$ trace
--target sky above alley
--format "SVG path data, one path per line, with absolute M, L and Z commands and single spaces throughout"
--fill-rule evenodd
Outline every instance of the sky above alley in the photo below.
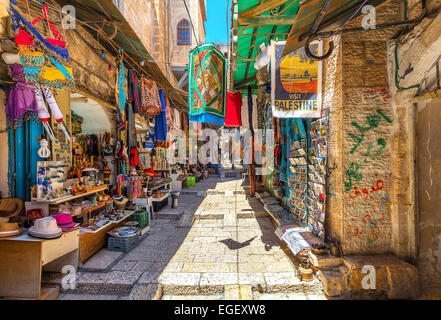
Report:
M 205 24 L 206 30 L 206 37 L 205 42 L 210 43 L 223 44 L 227 44 L 229 40 L 229 34 L 230 14 L 229 5 L 231 2 L 231 0 L 206 0 L 207 8 L 207 20 Z

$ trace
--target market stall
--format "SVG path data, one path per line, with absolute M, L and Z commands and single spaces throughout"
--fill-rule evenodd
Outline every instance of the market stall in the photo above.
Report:
M 61 29 L 61 17 L 55 7 L 12 0 L 10 9 L 12 21 L 10 35 L 14 49 L 1 55 L 9 70 L 10 88 L 5 109 L 9 125 L 9 160 L 13 177 L 10 188 L 18 203 L 1 198 L 2 218 L 0 222 L 0 249 L 4 254 L 0 272 L 2 276 L 0 296 L 39 299 L 48 294 L 41 284 L 41 271 L 61 272 L 61 264 L 70 264 L 76 269 L 103 247 L 113 250 L 126 252 L 137 245 L 141 236 L 148 232 L 155 212 L 168 205 L 173 181 L 185 181 L 186 173 L 180 165 L 172 161 L 172 153 L 177 153 L 175 133 L 181 131 L 188 133 L 188 115 L 173 104 L 178 98 L 170 98 L 165 85 L 155 81 L 142 67 L 127 62 L 134 60 L 116 43 L 118 51 L 111 53 L 104 46 L 99 52 L 99 59 L 92 60 L 106 76 L 96 77 L 98 67 L 86 68 L 70 56 L 68 39 Z M 84 33 L 69 42 L 90 46 L 91 37 Z M 85 86 L 83 81 L 90 78 L 101 81 L 98 85 L 92 81 Z M 184 150 L 186 154 L 179 159 L 182 164 L 186 161 L 188 150 Z M 112 84 L 102 78 L 111 79 Z

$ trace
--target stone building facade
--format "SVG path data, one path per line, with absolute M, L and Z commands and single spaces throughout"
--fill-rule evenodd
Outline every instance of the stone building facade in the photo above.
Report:
M 132 26 L 148 51 L 172 84 L 176 84 L 183 74 L 188 63 L 188 52 L 197 45 L 204 42 L 205 38 L 206 5 L 204 0 L 185 0 L 190 14 L 190 18 L 183 0 L 125 0 L 124 7 L 120 7 L 125 17 Z M 186 21 L 188 29 L 190 40 L 189 44 L 178 44 L 178 26 L 181 21 Z

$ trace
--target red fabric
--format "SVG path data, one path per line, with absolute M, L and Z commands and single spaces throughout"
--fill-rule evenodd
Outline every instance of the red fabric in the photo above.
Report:
M 240 92 L 233 93 L 229 92 L 227 92 L 227 99 L 226 114 L 224 127 L 238 127 L 242 126 L 241 114 L 242 100 L 242 96 Z
M 32 46 L 34 44 L 33 37 L 27 33 L 27 32 L 20 28 L 19 31 L 19 33 L 15 36 L 15 40 L 16 44 L 21 45 L 30 45 Z

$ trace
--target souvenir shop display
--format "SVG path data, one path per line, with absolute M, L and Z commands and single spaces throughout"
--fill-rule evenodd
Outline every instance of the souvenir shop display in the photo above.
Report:
M 289 199 L 290 211 L 294 213 L 301 225 L 306 225 L 308 217 L 307 202 L 307 188 L 308 184 L 307 165 L 307 139 L 292 140 L 289 152 L 289 164 L 288 162 L 289 170 L 288 182 L 289 192 Z
M 328 117 L 323 117 L 311 123 L 311 128 L 310 132 L 311 140 L 311 146 L 309 150 L 308 173 L 308 200 L 309 224 L 312 228 L 314 234 L 318 236 L 323 241 L 325 237 L 324 230 L 326 203 L 326 179 L 327 157 L 327 139 Z
M 66 182 L 67 170 L 67 165 L 60 161 L 38 161 L 37 164 L 37 188 L 35 200 L 47 200 L 59 198 L 70 195 L 64 187 L 64 183 Z

